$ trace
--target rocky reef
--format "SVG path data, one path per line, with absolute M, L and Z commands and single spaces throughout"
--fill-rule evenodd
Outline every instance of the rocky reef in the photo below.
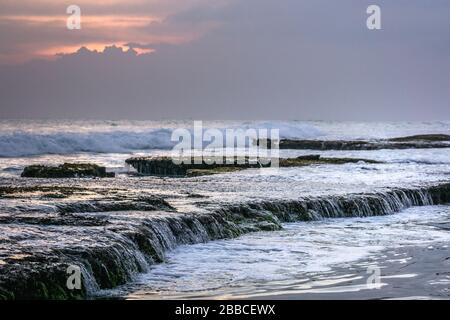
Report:
M 33 165 L 25 167 L 21 175 L 22 177 L 33 178 L 75 178 L 94 177 L 98 177 L 102 178 L 107 177 L 113 177 L 116 175 L 112 172 L 106 172 L 106 168 L 95 164 L 81 164 L 65 163 L 58 166 Z
M 247 232 L 262 230 L 279 230 L 284 222 L 317 220 L 327 218 L 375 216 L 395 213 L 407 207 L 450 203 L 450 182 L 419 188 L 396 188 L 380 192 L 303 198 L 295 200 L 273 200 L 239 203 L 220 206 L 207 212 L 189 213 L 176 212 L 166 201 L 147 194 L 136 195 L 135 199 L 153 205 L 153 211 L 136 211 L 132 210 L 114 211 L 112 203 L 107 209 L 112 212 L 86 212 L 86 207 L 71 206 L 72 210 L 48 212 L 20 212 L 13 214 L 0 214 L 0 299 L 74 299 L 92 297 L 100 290 L 115 287 L 133 279 L 137 273 L 146 271 L 152 264 L 164 261 L 166 252 L 182 244 L 190 244 L 235 237 Z M 71 265 L 79 266 L 82 274 L 82 287 L 79 291 L 67 289 L 67 267 Z M 8 196 L 20 196 L 20 190 L 8 190 Z M 119 200 L 119 196 L 107 200 L 113 202 Z M 98 197 L 89 201 L 101 201 Z
M 450 148 L 450 136 L 443 134 L 431 134 L 429 135 L 418 135 L 394 138 L 382 140 L 373 140 L 369 141 L 359 140 L 310 140 L 288 139 L 281 139 L 277 144 L 280 149 L 291 149 L 314 150 L 370 150 L 393 149 L 417 149 L 440 148 Z M 268 146 L 272 145 L 271 141 L 266 141 L 258 140 L 255 142 L 257 146 Z
M 39 186 L 0 186 L 0 199 L 21 200 L 27 199 L 31 202 L 36 201 L 42 202 L 43 205 L 37 208 L 28 208 L 27 206 L 11 207 L 3 207 L 0 216 L 0 222 L 5 221 L 1 214 L 12 214 L 32 211 L 44 214 L 46 219 L 51 214 L 57 213 L 63 216 L 73 213 L 105 212 L 136 211 L 148 212 L 149 211 L 159 211 L 172 212 L 176 209 L 168 203 L 165 199 L 159 196 L 143 193 L 132 192 L 123 188 L 84 188 L 77 186 L 53 185 L 43 185 Z M 7 217 L 13 221 L 17 221 L 18 215 Z M 55 216 L 50 219 L 55 222 Z M 38 218 L 33 220 L 39 222 Z M 34 219 L 29 219 L 26 221 L 31 221 Z
M 224 160 L 220 163 L 209 161 L 205 161 L 205 159 L 201 159 L 196 163 L 192 158 L 190 162 L 177 164 L 170 157 L 140 157 L 127 159 L 125 162 L 135 168 L 139 174 L 143 175 L 166 176 L 183 176 L 188 177 L 226 173 L 233 172 L 245 169 L 252 168 L 271 167 L 271 162 L 262 163 L 258 161 L 251 162 L 248 157 L 243 158 L 240 163 L 236 160 L 232 163 L 228 163 Z M 381 163 L 375 160 L 356 158 L 328 158 L 317 155 L 307 155 L 294 158 L 283 158 L 278 160 L 279 167 L 298 167 L 317 164 L 338 164 L 364 162 L 369 163 Z
M 311 165 L 322 164 L 339 164 L 354 163 L 365 162 L 363 163 L 378 164 L 383 162 L 374 160 L 361 158 L 351 158 L 329 157 L 323 157 L 319 155 L 307 155 L 305 156 L 301 156 L 294 158 L 281 158 L 279 161 L 279 167 L 298 167 Z
M 231 172 L 244 169 L 251 168 L 267 167 L 271 164 L 263 164 L 258 161 L 250 161 L 248 157 L 243 157 L 241 161 L 236 160 L 228 164 L 225 158 L 221 159 L 220 163 L 213 158 L 192 157 L 184 160 L 180 163 L 175 163 L 174 159 L 170 157 L 134 157 L 126 160 L 126 163 L 136 169 L 138 173 L 144 175 L 167 176 L 194 176 L 219 173 Z
M 416 135 L 401 137 L 394 138 L 388 139 L 388 141 L 397 142 L 425 141 L 432 142 L 441 142 L 450 141 L 450 135 L 444 134 L 425 134 L 423 135 Z

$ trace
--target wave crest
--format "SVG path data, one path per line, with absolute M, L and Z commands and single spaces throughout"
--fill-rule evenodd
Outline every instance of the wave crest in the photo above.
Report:
M 150 130 L 142 131 L 121 130 L 109 131 L 71 132 L 59 131 L 47 133 L 38 133 L 39 127 L 31 131 L 6 132 L 0 133 L 0 157 L 15 157 L 30 156 L 46 154 L 72 154 L 85 152 L 96 153 L 127 153 L 146 150 L 159 149 L 167 150 L 173 148 L 179 141 L 171 141 L 172 132 L 175 128 L 155 128 Z M 233 126 L 232 129 L 279 129 L 281 138 L 313 138 L 322 134 L 317 128 L 310 125 L 301 124 L 292 124 L 285 122 L 271 122 L 253 123 L 249 122 L 239 126 Z M 225 128 L 219 128 L 219 130 L 225 133 Z M 192 132 L 192 127 L 185 128 Z M 205 125 L 204 130 L 209 128 Z
M 138 150 L 159 149 L 170 149 L 175 144 L 169 140 L 172 133 L 172 129 L 158 129 L 145 132 L 134 132 L 120 131 L 106 132 L 72 133 L 62 132 L 47 134 L 39 134 L 24 132 L 19 132 L 0 135 L 0 157 L 14 157 L 47 154 L 68 154 L 84 152 L 101 153 L 124 153 Z

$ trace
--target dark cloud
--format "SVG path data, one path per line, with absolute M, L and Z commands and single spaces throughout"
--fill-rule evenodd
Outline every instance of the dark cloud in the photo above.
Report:
M 228 119 L 270 119 L 405 120 L 450 119 L 450 68 L 448 40 L 450 36 L 450 2 L 438 0 L 425 6 L 421 0 L 377 1 L 382 9 L 382 31 L 370 31 L 365 27 L 366 9 L 371 1 L 349 0 L 338 1 L 258 0 L 235 1 L 231 5 L 197 11 L 193 9 L 171 17 L 168 26 L 213 23 L 217 25 L 200 39 L 180 45 L 153 44 L 144 42 L 130 43 L 131 47 L 157 49 L 154 53 L 142 55 L 112 47 L 103 53 L 95 53 L 84 50 L 72 55 L 66 55 L 53 62 L 33 62 L 21 66 L 3 67 L 0 71 L 0 117 L 112 118 L 155 119 L 165 118 Z

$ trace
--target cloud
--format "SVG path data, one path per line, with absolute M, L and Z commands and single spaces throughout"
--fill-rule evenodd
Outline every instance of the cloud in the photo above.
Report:
M 208 0 L 187 0 L 183 1 L 167 0 L 137 0 L 125 1 L 107 0 L 94 2 L 83 0 L 77 1 L 77 5 L 81 8 L 81 30 L 66 30 L 66 9 L 73 1 L 48 0 L 38 3 L 34 1 L 24 0 L 20 2 L 6 0 L 0 3 L 0 37 L 1 43 L 8 43 L 7 50 L 5 45 L 0 45 L 0 64 L 21 63 L 36 58 L 50 58 L 63 50 L 73 50 L 64 53 L 73 52 L 75 46 L 85 46 L 98 49 L 99 45 L 106 45 L 130 42 L 161 43 L 168 43 L 175 44 L 190 41 L 200 36 L 209 30 L 212 24 L 181 24 L 175 25 L 172 21 L 171 17 L 185 11 L 189 11 L 198 7 L 214 7 L 226 0 L 219 0 L 210 5 Z
M 446 88 L 450 87 L 449 45 L 443 40 L 450 37 L 450 3 L 438 0 L 425 8 L 420 0 L 378 1 L 382 8 L 383 30 L 370 32 L 365 26 L 366 9 L 370 1 L 350 0 L 337 1 L 257 0 L 227 2 L 215 7 L 194 6 L 171 15 L 162 22 L 141 27 L 143 33 L 167 35 L 178 30 L 183 34 L 197 34 L 188 41 L 176 43 L 138 38 L 116 43 L 123 48 L 113 47 L 104 51 L 82 50 L 50 62 L 34 61 L 24 65 L 3 67 L 0 71 L 1 117 L 105 118 L 159 119 L 163 118 L 232 119 L 416 120 L 450 119 L 450 94 Z M 127 48 L 153 49 L 152 54 L 139 54 Z M 86 35 L 86 41 L 98 41 Z

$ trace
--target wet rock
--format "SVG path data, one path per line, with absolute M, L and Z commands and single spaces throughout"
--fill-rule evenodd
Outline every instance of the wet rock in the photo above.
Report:
M 178 164 L 174 162 L 172 158 L 168 157 L 138 157 L 136 158 L 129 158 L 125 162 L 135 168 L 139 174 L 145 175 L 164 176 L 197 176 L 231 172 L 248 168 L 257 168 L 271 165 L 263 164 L 257 161 L 251 161 L 248 157 L 244 157 L 229 164 L 224 158 L 221 162 L 206 158 L 188 158 L 182 163 Z
M 96 226 L 104 226 L 108 224 L 108 220 L 96 217 L 78 216 L 73 215 L 69 214 L 65 215 L 52 215 L 48 214 L 40 215 L 39 214 L 33 215 L 23 215 L 17 214 L 10 216 L 0 216 L 0 224 L 22 224 L 44 226 L 83 226 L 87 227 Z
M 450 203 L 450 183 L 446 183 L 423 188 L 403 189 L 394 189 L 384 192 L 368 194 L 352 194 L 343 196 L 321 197 L 305 199 L 301 199 L 294 201 L 263 201 L 230 206 L 220 209 L 223 214 L 227 214 L 231 219 L 237 223 L 242 223 L 265 221 L 274 223 L 319 220 L 325 218 L 356 217 L 367 217 L 392 214 L 406 208 L 413 206 L 421 206 L 442 204 L 446 204 Z
M 373 164 L 381 163 L 383 162 L 368 159 L 358 158 L 334 158 L 322 157 L 319 155 L 309 155 L 305 156 L 301 156 L 296 158 L 292 158 L 280 159 L 279 164 L 280 167 L 297 167 L 318 164 L 337 164 L 356 163 L 361 162 Z
M 129 216 L 125 214 L 105 214 L 100 216 L 84 213 L 73 215 L 41 215 L 33 221 L 32 213 L 5 217 L 0 222 L 0 295 L 0 299 L 77 299 L 92 296 L 97 290 L 111 288 L 125 283 L 138 273 L 147 270 L 148 266 L 165 260 L 165 252 L 183 244 L 190 244 L 235 237 L 247 232 L 266 230 L 280 230 L 282 222 L 316 220 L 328 217 L 358 217 L 390 214 L 411 206 L 449 203 L 450 199 L 450 183 L 421 188 L 398 189 L 368 194 L 354 194 L 327 197 L 307 198 L 291 201 L 279 200 L 244 203 L 220 207 L 208 213 L 184 214 L 169 212 L 155 214 L 141 213 Z M 82 290 L 70 290 L 66 288 L 67 274 L 66 270 L 69 265 L 80 266 L 82 273 Z M 140 200 L 151 203 L 154 199 L 145 197 Z
M 65 163 L 58 166 L 33 165 L 25 167 L 21 175 L 22 177 L 35 178 L 73 178 L 94 177 L 98 177 L 102 178 L 109 177 L 113 177 L 116 175 L 111 172 L 106 172 L 106 168 L 99 166 L 95 164 L 77 164 Z
M 190 169 L 186 171 L 186 176 L 189 177 L 208 176 L 206 175 L 222 174 L 235 172 L 246 169 L 243 167 L 214 167 L 216 168 L 206 169 Z
M 258 140 L 255 142 L 257 146 L 270 148 L 271 146 L 275 145 L 280 149 L 291 149 L 314 150 L 369 150 L 392 149 L 416 149 L 439 148 L 450 148 L 450 144 L 444 142 L 450 141 L 450 136 L 443 134 L 435 134 L 433 135 L 420 135 L 395 138 L 383 140 L 372 140 L 368 141 L 360 140 L 312 140 L 290 139 L 281 139 L 279 142 L 275 141 Z
M 270 160 L 264 163 L 258 161 L 254 162 L 250 161 L 248 157 L 243 158 L 242 164 L 236 160 L 234 163 L 228 163 L 224 160 L 220 163 L 214 163 L 210 164 L 203 161 L 197 164 L 193 161 L 188 164 L 175 164 L 170 157 L 142 157 L 140 158 L 130 158 L 125 161 L 131 165 L 142 175 L 169 176 L 178 176 L 191 177 L 218 174 L 229 173 L 250 168 L 259 168 L 271 166 Z M 281 167 L 290 167 L 303 166 L 317 164 L 338 164 L 363 162 L 370 163 L 382 163 L 374 160 L 354 158 L 323 158 L 319 155 L 307 155 L 294 158 L 279 159 L 278 165 Z
M 426 134 L 422 135 L 417 135 L 402 137 L 392 138 L 387 140 L 394 142 L 398 142 L 417 141 L 428 141 L 432 142 L 441 141 L 450 141 L 450 135 L 444 134 Z
M 130 197 L 123 199 L 109 199 L 81 201 L 60 204 L 56 205 L 59 212 L 65 214 L 69 213 L 96 212 L 132 211 L 151 211 L 160 210 L 168 212 L 175 211 L 175 208 L 170 205 L 165 199 L 154 196 L 140 196 L 136 197 Z
M 27 299 L 27 300 L 44 299 L 54 300 L 79 299 L 86 297 L 86 290 L 84 286 L 79 290 L 70 290 L 66 287 L 67 275 L 66 271 L 69 263 L 52 261 L 62 259 L 52 259 L 47 256 L 34 255 L 33 259 L 14 263 L 10 263 L 6 262 L 0 269 L 0 300 Z
M 431 195 L 433 202 L 439 204 L 446 204 L 450 203 L 450 183 L 446 183 L 448 184 L 442 184 L 435 186 L 430 187 L 429 191 Z
M 11 187 L 5 186 L 0 186 L 0 199 L 12 199 L 24 203 L 28 202 L 39 203 L 38 207 L 24 205 L 7 207 L 3 207 L 0 216 L 4 215 L 15 216 L 19 214 L 33 213 L 33 217 L 38 214 L 46 214 L 49 218 L 55 214 L 66 215 L 74 213 L 86 213 L 91 212 L 95 213 L 112 212 L 139 211 L 145 212 L 154 211 L 174 212 L 176 210 L 164 197 L 155 195 L 146 191 L 136 191 L 123 188 L 83 188 L 75 186 L 68 188 L 66 182 L 62 185 L 16 186 Z M 57 183 L 53 181 L 50 183 Z
M 70 196 L 76 193 L 83 193 L 89 191 L 86 189 L 73 186 L 44 186 L 38 185 L 36 186 L 0 186 L 0 197 L 9 197 L 14 198 L 27 197 L 31 197 L 34 195 L 38 195 L 42 197 L 51 198 L 65 198 Z
M 207 198 L 208 196 L 196 193 L 187 193 L 187 198 Z

